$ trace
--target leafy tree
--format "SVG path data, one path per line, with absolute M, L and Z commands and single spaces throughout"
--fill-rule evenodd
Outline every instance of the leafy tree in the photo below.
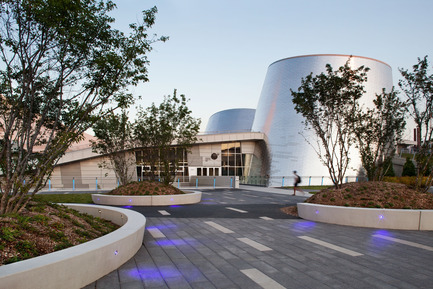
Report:
M 135 173 L 135 158 L 132 151 L 134 147 L 132 132 L 132 124 L 128 121 L 128 117 L 125 109 L 124 108 L 120 114 L 111 113 L 104 118 L 99 120 L 94 124 L 93 129 L 95 135 L 98 139 L 96 141 L 92 141 L 92 148 L 94 152 L 104 155 L 108 160 L 103 160 L 99 165 L 105 168 L 114 170 L 115 174 L 119 181 L 120 185 L 125 185 L 130 182 L 131 182 Z M 131 166 L 134 169 L 131 171 Z
M 387 94 L 384 88 L 381 95 L 379 93 L 373 101 L 375 108 L 366 108 L 366 111 L 360 111 L 354 120 L 354 129 L 357 139 L 357 143 L 363 167 L 366 171 L 369 180 L 383 180 L 384 176 L 392 165 L 392 159 L 395 153 L 395 145 L 401 138 L 405 125 L 405 111 L 404 104 L 399 99 L 394 89 Z
M 10 0 L 0 2 L 0 129 L 1 133 L 0 146 L 0 214 L 20 211 L 35 193 L 39 191 L 45 184 L 57 162 L 71 144 L 79 140 L 83 132 L 92 126 L 92 123 L 120 105 L 123 106 L 131 102 L 132 96 L 124 92 L 128 86 L 147 80 L 147 60 L 146 55 L 151 49 L 152 42 L 166 39 L 166 37 L 148 39 L 147 31 L 155 22 L 156 7 L 143 12 L 142 23 L 130 25 L 130 34 L 126 35 L 110 26 L 115 20 L 106 14 L 116 7 L 112 1 L 84 0 Z
M 432 184 L 433 180 L 433 172 L 430 168 L 433 161 L 432 147 L 433 141 L 433 75 L 429 73 L 429 63 L 426 55 L 423 59 L 418 58 L 418 63 L 413 66 L 413 70 L 409 71 L 405 69 L 399 69 L 403 79 L 399 80 L 399 86 L 407 98 L 407 111 L 414 121 L 419 134 L 418 147 L 418 151 L 415 156 L 415 160 L 417 164 L 417 171 L 416 188 L 428 190 Z M 422 176 L 428 176 L 425 178 Z
M 183 156 L 197 140 L 196 136 L 199 130 L 200 124 L 200 120 L 196 119 L 191 116 L 191 112 L 187 106 L 187 98 L 183 95 L 177 96 L 177 91 L 174 90 L 173 96 L 166 96 L 161 104 L 157 107 L 154 103 L 146 109 L 140 108 L 135 126 L 134 133 L 139 145 L 143 147 L 143 162 L 149 164 L 151 168 L 150 172 L 153 178 L 155 178 L 155 167 L 160 171 L 162 179 L 165 184 L 169 184 L 174 181 L 175 170 L 178 168 L 179 161 Z
M 350 58 L 344 65 L 334 71 L 330 64 L 326 64 L 326 72 L 315 76 L 312 73 L 306 77 L 302 79 L 298 92 L 291 91 L 296 112 L 303 115 L 306 128 L 313 130 L 317 137 L 317 146 L 313 146 L 320 159 L 328 169 L 331 179 L 336 187 L 341 187 L 345 173 L 347 169 L 349 161 L 349 151 L 355 141 L 353 130 L 353 117 L 359 110 L 358 100 L 365 92 L 363 84 L 367 79 L 366 74 L 370 69 L 362 66 L 356 69 L 350 67 Z
M 417 175 L 416 168 L 413 162 L 409 156 L 408 158 L 407 156 L 406 161 L 403 166 L 402 176 L 415 176 Z

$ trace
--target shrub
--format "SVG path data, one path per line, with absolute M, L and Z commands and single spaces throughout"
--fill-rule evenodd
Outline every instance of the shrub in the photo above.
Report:
M 416 176 L 416 169 L 414 164 L 412 160 L 408 157 L 406 159 L 405 165 L 404 163 L 403 169 L 402 176 Z

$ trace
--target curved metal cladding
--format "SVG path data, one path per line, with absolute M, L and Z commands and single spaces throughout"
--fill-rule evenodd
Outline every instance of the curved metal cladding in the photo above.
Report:
M 236 132 L 251 132 L 251 128 L 254 120 L 255 109 L 234 109 L 224 110 L 216 113 L 211 116 L 206 127 L 205 134 L 225 133 Z
M 312 145 L 318 146 L 314 133 L 305 129 L 302 115 L 296 113 L 292 100 L 291 89 L 296 92 L 301 84 L 301 79 L 311 73 L 315 75 L 325 72 L 326 64 L 331 64 L 334 70 L 346 63 L 350 55 L 327 55 L 310 55 L 287 58 L 274 62 L 269 66 L 255 114 L 252 130 L 263 132 L 267 135 L 271 160 L 270 175 L 275 185 L 281 184 L 281 176 L 293 177 L 293 170 L 297 170 L 299 175 L 304 176 L 303 184 L 306 176 L 312 176 L 312 180 L 329 176 L 328 169 L 321 163 L 315 150 Z M 360 101 L 366 105 L 370 106 L 376 93 L 381 93 L 383 88 L 390 92 L 392 85 L 392 71 L 390 66 L 378 60 L 357 56 L 353 56 L 350 63 L 354 69 L 362 65 L 371 68 L 367 75 L 368 79 L 365 85 L 366 92 Z M 350 154 L 351 158 L 346 176 L 356 176 L 361 165 L 357 150 L 353 147 Z

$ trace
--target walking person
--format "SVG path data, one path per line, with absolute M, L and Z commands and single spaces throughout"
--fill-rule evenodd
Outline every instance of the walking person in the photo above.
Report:
M 294 181 L 294 191 L 293 196 L 297 195 L 296 194 L 296 191 L 299 184 L 300 182 L 301 184 L 301 178 L 297 173 L 297 171 L 293 171 L 294 176 L 295 174 Z M 298 191 L 303 191 L 299 189 L 298 189 Z

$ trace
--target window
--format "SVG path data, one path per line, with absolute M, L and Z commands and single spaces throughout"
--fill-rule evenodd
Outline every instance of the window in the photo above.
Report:
M 240 142 L 235 142 L 231 143 L 227 143 L 221 144 L 221 158 L 222 176 L 243 176 L 243 169 L 244 163 L 243 161 L 244 157 L 241 152 L 241 146 Z

